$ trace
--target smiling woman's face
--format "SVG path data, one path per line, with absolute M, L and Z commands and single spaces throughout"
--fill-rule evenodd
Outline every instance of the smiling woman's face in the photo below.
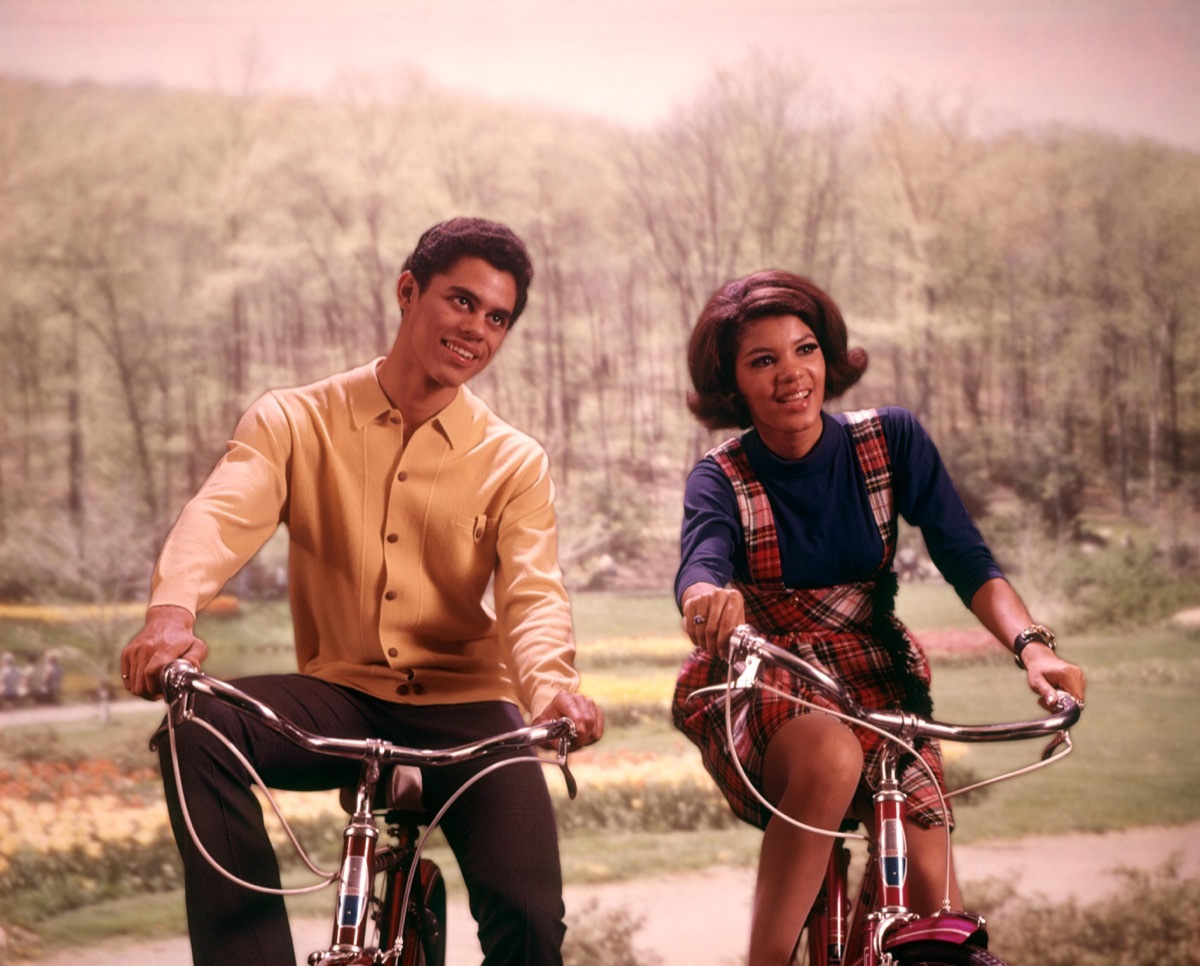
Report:
M 755 320 L 745 329 L 738 346 L 735 364 L 737 387 L 747 405 L 755 428 L 769 449 L 781 458 L 798 459 L 810 451 L 820 437 L 822 429 L 821 411 L 825 392 L 825 361 L 815 333 L 796 315 L 776 315 Z

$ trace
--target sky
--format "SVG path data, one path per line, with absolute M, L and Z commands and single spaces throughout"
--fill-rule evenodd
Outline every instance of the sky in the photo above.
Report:
M 346 71 L 385 75 L 414 68 L 440 85 L 493 97 L 594 115 L 632 126 L 652 125 L 698 94 L 714 70 L 766 55 L 794 58 L 812 70 L 814 79 L 854 110 L 882 102 L 901 88 L 916 97 L 970 98 L 981 120 L 1003 126 L 1063 122 L 1200 149 L 1200 0 L 202 0 L 0 0 L 0 73 L 49 79 L 149 84 L 235 91 L 249 50 L 258 52 L 260 89 L 321 92 Z

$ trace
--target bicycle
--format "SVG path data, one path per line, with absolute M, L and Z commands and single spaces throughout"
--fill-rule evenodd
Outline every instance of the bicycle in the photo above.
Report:
M 912 743 L 922 737 L 972 743 L 1022 740 L 1051 736 L 1038 762 L 946 793 L 944 800 L 1029 772 L 1063 759 L 1072 749 L 1069 730 L 1079 719 L 1082 707 L 1071 695 L 1059 691 L 1057 711 L 1041 719 L 999 724 L 953 725 L 906 712 L 871 710 L 860 707 L 842 683 L 808 660 L 760 637 L 750 625 L 740 625 L 731 636 L 728 682 L 693 694 L 764 686 L 756 680 L 762 664 L 781 666 L 835 702 L 841 713 L 811 704 L 794 695 L 786 696 L 853 724 L 869 728 L 890 739 L 891 752 L 883 756 L 873 800 L 874 826 L 870 837 L 851 831 L 819 830 L 836 838 L 821 891 L 810 913 L 797 949 L 804 945 L 810 966 L 1004 966 L 1004 961 L 989 951 L 985 917 L 951 907 L 949 851 L 947 856 L 946 889 L 942 907 L 932 915 L 918 916 L 908 906 L 905 794 L 899 786 L 897 762 L 904 750 L 915 755 Z M 844 842 L 848 838 L 867 839 L 867 864 L 856 901 L 851 901 L 848 880 L 850 853 Z M 732 745 L 732 701 L 725 701 L 727 731 Z M 743 772 L 748 787 L 758 795 Z
M 438 750 L 410 748 L 379 739 L 345 739 L 320 736 L 300 728 L 248 694 L 180 659 L 163 670 L 162 679 L 174 770 L 185 822 L 200 852 L 224 876 L 250 889 L 288 894 L 311 892 L 337 884 L 330 946 L 308 955 L 309 966 L 444 966 L 446 949 L 446 890 L 439 867 L 421 854 L 429 836 L 452 804 L 468 786 L 498 768 L 525 762 L 559 767 L 571 800 L 578 790 L 567 764 L 568 749 L 576 734 L 573 722 L 563 717 L 464 745 Z M 362 762 L 358 784 L 342 792 L 342 804 L 351 815 L 344 831 L 338 872 L 321 871 L 310 859 L 287 824 L 273 796 L 241 754 L 229 744 L 261 790 L 283 826 L 286 835 L 308 868 L 323 880 L 316 885 L 277 891 L 238 879 L 215 863 L 199 840 L 188 816 L 175 747 L 174 729 L 189 721 L 222 735 L 193 713 L 193 699 L 197 692 L 224 702 L 308 750 Z M 420 766 L 448 765 L 557 742 L 557 757 L 524 756 L 500 759 L 478 772 L 432 817 L 420 803 Z M 378 848 L 379 830 L 376 814 L 382 815 L 391 843 Z M 376 883 L 381 876 L 385 885 L 380 896 Z

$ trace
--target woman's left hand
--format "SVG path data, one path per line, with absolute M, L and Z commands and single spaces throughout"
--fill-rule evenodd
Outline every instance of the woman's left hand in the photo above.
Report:
M 1022 660 L 1025 664 L 1029 686 L 1039 697 L 1039 703 L 1048 711 L 1056 710 L 1056 691 L 1060 690 L 1069 693 L 1082 705 L 1085 699 L 1086 681 L 1082 668 L 1061 659 L 1051 648 L 1031 642 L 1022 652 Z

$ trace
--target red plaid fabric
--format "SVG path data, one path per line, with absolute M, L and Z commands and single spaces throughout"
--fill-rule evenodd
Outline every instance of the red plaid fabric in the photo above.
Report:
M 710 453 L 731 481 L 741 517 L 751 581 L 734 584 L 744 595 L 748 621 L 775 643 L 819 664 L 845 684 L 864 707 L 898 709 L 913 701 L 883 636 L 906 650 L 907 673 L 927 692 L 931 674 L 923 652 L 891 611 L 896 586 L 891 566 L 897 544 L 889 454 L 875 410 L 848 414 L 852 438 L 885 550 L 873 580 L 810 590 L 791 590 L 784 585 L 774 518 L 766 492 L 752 472 L 739 439 L 728 440 Z M 732 760 L 725 723 L 725 696 L 717 694 L 687 701 L 692 691 L 727 681 L 728 664 L 696 648 L 685 662 L 677 680 L 673 703 L 674 724 L 701 749 L 704 764 L 739 818 L 762 828 L 772 815 L 747 789 Z M 756 689 L 732 696 L 734 746 L 743 770 L 760 791 L 764 755 L 769 740 L 787 721 L 811 710 L 769 692 Z M 926 828 L 954 822 L 951 814 L 944 817 L 933 781 L 910 761 L 901 763 L 901 784 L 908 795 L 909 818 Z M 760 681 L 831 709 L 833 705 L 780 668 L 765 668 Z M 854 727 L 865 751 L 864 780 L 870 788 L 876 780 L 885 741 L 873 732 Z M 944 786 L 942 759 L 937 742 L 925 742 L 917 750 Z

